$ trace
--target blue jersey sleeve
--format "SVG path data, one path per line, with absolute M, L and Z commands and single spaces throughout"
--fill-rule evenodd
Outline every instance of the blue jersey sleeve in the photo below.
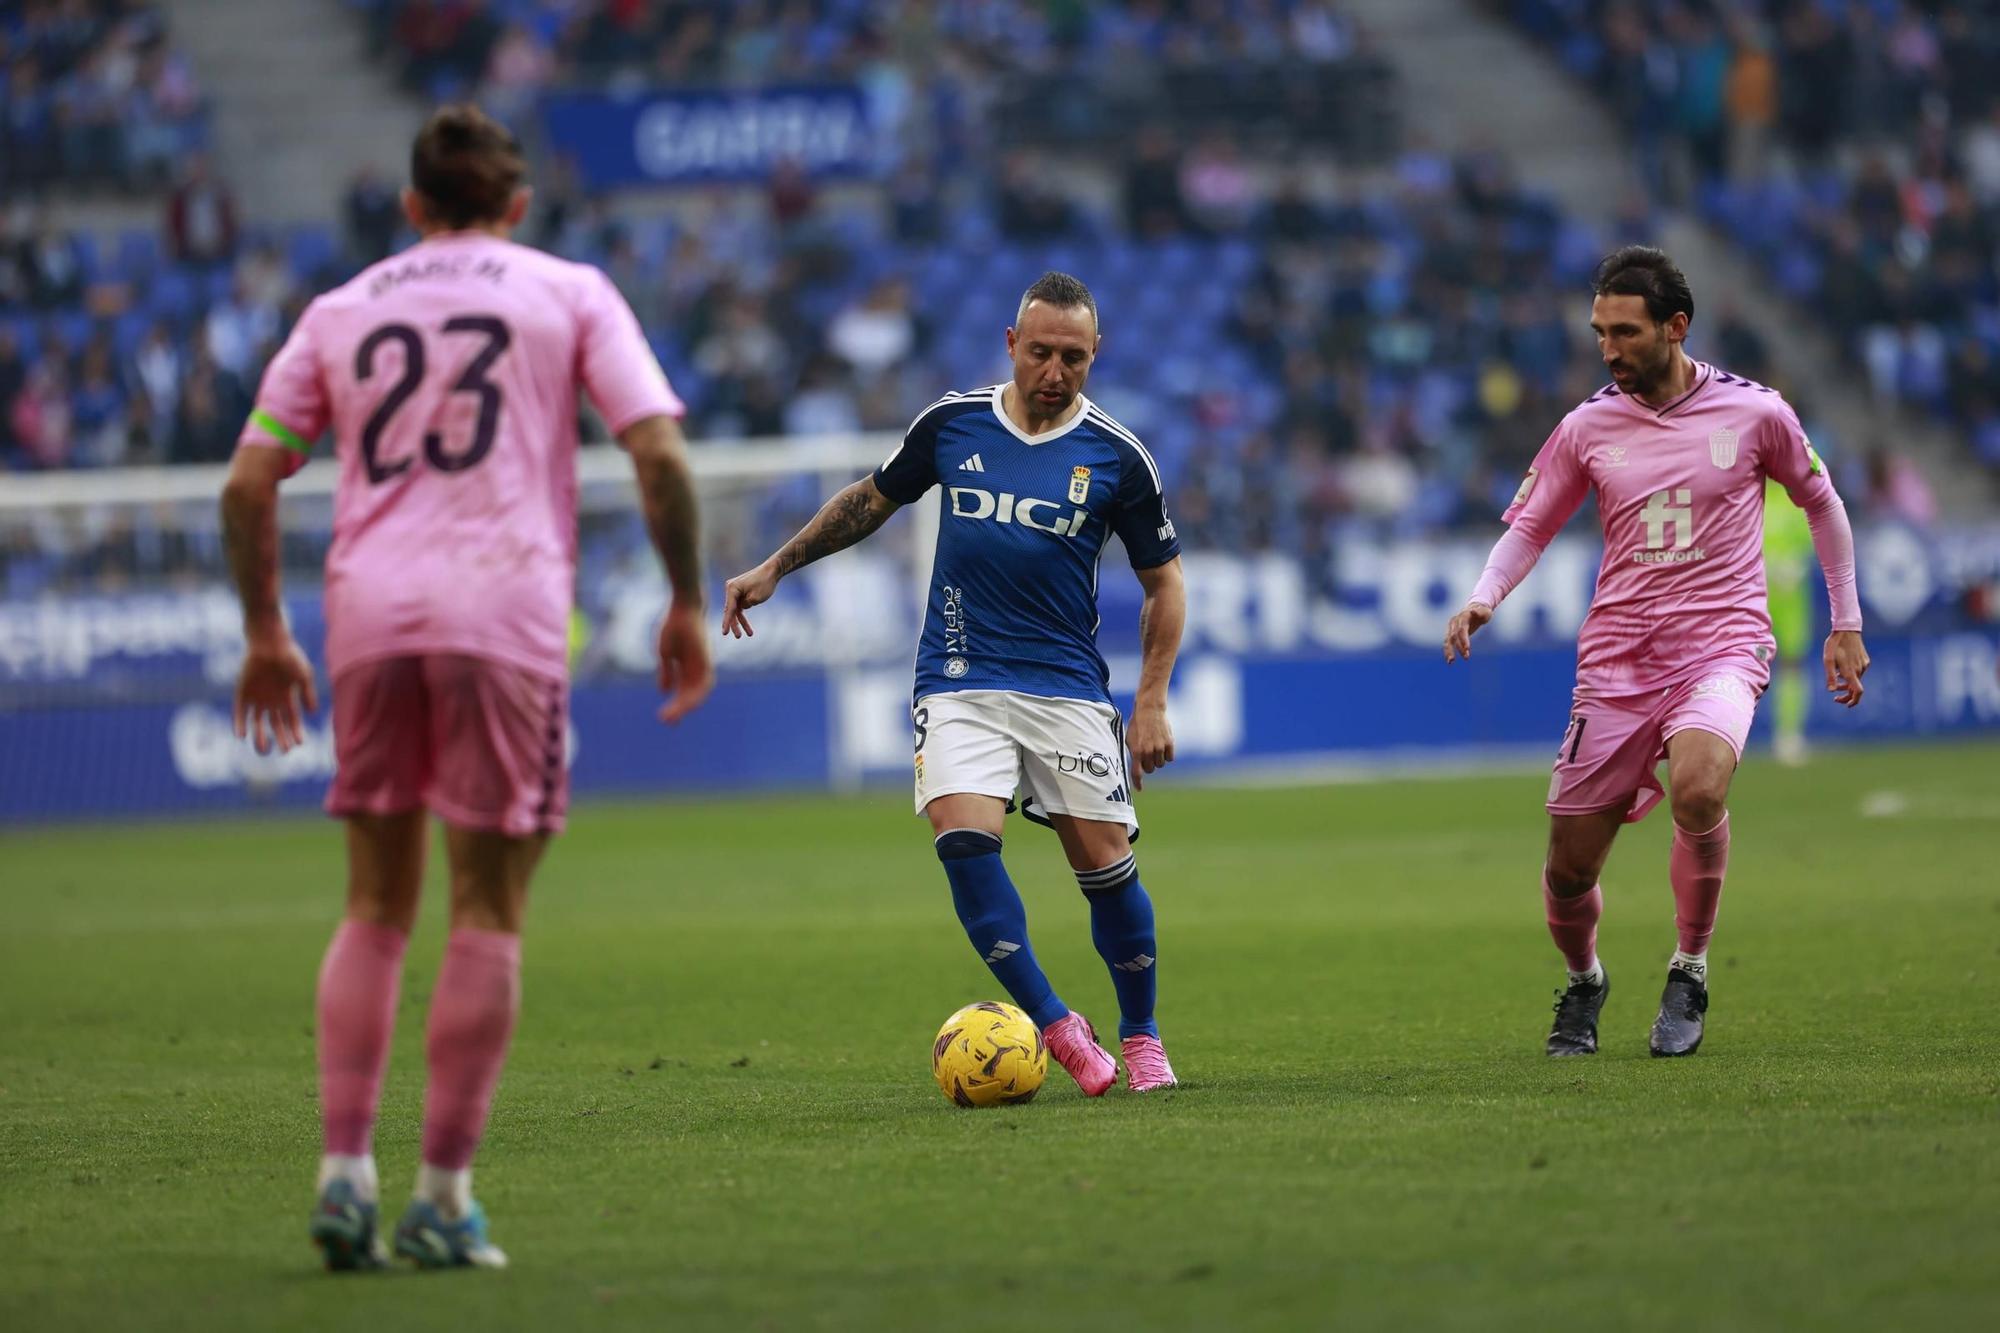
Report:
M 1148 569 L 1167 563 L 1179 555 L 1181 551 L 1173 524 L 1167 513 L 1162 484 L 1152 460 L 1139 449 L 1124 451 L 1115 509 L 1110 523 L 1125 546 L 1133 568 Z
M 900 505 L 912 504 L 939 482 L 935 453 L 939 426 L 943 418 L 933 407 L 917 418 L 908 430 L 899 449 L 875 471 L 873 476 L 877 489 L 887 498 Z

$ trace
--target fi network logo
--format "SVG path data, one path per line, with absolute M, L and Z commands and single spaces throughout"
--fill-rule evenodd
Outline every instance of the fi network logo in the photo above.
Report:
M 1694 546 L 1695 528 L 1690 489 L 1660 490 L 1652 494 L 1638 515 L 1644 528 L 1644 549 L 1633 554 L 1635 563 L 1687 563 L 1705 559 L 1705 551 Z

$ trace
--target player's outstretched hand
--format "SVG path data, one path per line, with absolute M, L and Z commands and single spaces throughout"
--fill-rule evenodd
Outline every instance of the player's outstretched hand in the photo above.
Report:
M 722 618 L 722 632 L 736 638 L 755 635 L 744 612 L 768 600 L 773 594 L 779 580 L 769 561 L 732 579 L 726 584 Z
M 1860 702 L 1863 694 L 1862 678 L 1871 662 L 1859 631 L 1833 631 L 1825 640 L 1824 655 L 1827 689 L 1839 703 L 1851 708 Z
M 1175 752 L 1173 736 L 1164 705 L 1135 708 L 1126 735 L 1127 746 L 1132 761 L 1130 770 L 1134 791 L 1143 790 L 1143 775 L 1155 771 L 1174 760 Z
M 688 607 L 677 601 L 669 609 L 660 626 L 658 683 L 666 701 L 657 714 L 662 722 L 676 723 L 703 703 L 714 685 L 714 671 L 702 622 L 702 609 L 699 605 Z
M 233 714 L 235 735 L 251 741 L 258 754 L 269 753 L 274 743 L 282 753 L 304 743 L 303 714 L 317 711 L 316 688 L 311 664 L 287 631 L 280 631 L 278 637 L 248 644 L 235 695 Z
M 1447 625 L 1443 645 L 1444 660 L 1449 664 L 1461 657 L 1470 659 L 1470 637 L 1493 617 L 1493 609 L 1475 601 L 1451 618 Z

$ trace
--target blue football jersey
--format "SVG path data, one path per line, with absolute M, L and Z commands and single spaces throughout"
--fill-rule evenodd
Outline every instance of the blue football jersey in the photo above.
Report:
M 927 612 L 916 659 L 916 695 L 978 689 L 1109 702 L 1108 670 L 1096 647 L 1098 570 L 1103 548 L 1115 531 L 1137 570 L 1165 564 L 1180 553 L 1157 467 L 1137 438 L 1087 399 L 1066 425 L 1033 437 L 1021 432 L 1004 414 L 1001 385 L 947 396 L 916 417 L 897 452 L 874 473 L 875 484 L 888 499 L 908 505 L 936 484 L 944 489 Z

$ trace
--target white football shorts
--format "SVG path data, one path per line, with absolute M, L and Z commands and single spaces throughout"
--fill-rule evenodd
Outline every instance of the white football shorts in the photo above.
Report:
M 930 694 L 918 700 L 913 711 L 915 738 L 915 809 L 920 816 L 930 801 L 947 794 L 974 793 L 1014 801 L 1028 818 L 1047 824 L 1050 813 L 1125 824 L 1130 838 L 1139 832 L 1127 777 L 1122 718 L 1112 706 L 1101 702 L 990 690 Z

